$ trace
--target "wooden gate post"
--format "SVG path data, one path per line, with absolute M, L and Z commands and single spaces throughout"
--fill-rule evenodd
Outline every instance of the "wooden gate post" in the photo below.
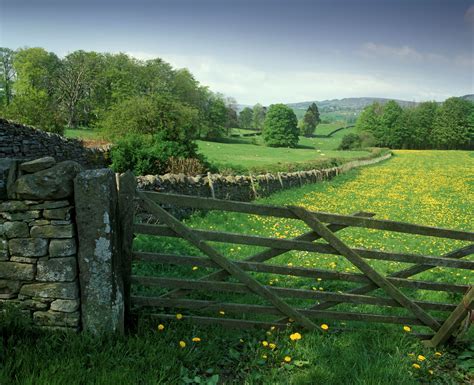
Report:
M 124 317 L 125 325 L 130 327 L 132 323 L 131 317 L 130 300 L 132 252 L 134 213 L 134 199 L 136 195 L 136 177 L 129 171 L 118 177 L 118 191 L 119 231 L 120 263 L 124 289 Z

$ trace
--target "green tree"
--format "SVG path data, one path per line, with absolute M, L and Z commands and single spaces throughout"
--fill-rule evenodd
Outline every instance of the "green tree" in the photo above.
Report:
M 430 102 L 425 102 L 418 104 L 414 110 L 414 118 L 412 134 L 407 148 L 422 149 L 432 148 L 431 139 L 431 134 L 433 127 L 437 109 L 438 109 L 438 103 L 432 101 Z
M 382 113 L 380 118 L 381 130 L 381 145 L 386 146 L 393 148 L 400 148 L 403 139 L 400 135 L 401 129 L 401 117 L 403 113 L 403 110 L 398 103 L 393 100 L 389 100 L 383 107 Z
M 474 131 L 474 104 L 468 101 L 457 97 L 453 97 L 446 100 L 441 107 L 437 110 L 434 122 L 431 139 L 434 147 L 440 149 L 455 149 L 468 148 L 472 142 Z
M 318 124 L 321 122 L 320 115 L 317 105 L 313 102 L 308 108 L 303 118 L 302 123 L 302 132 L 307 138 L 313 135 Z
M 134 96 L 114 105 L 107 114 L 101 125 L 108 134 L 114 138 L 130 134 L 144 135 L 162 133 L 162 137 L 166 140 L 171 141 L 189 141 L 196 137 L 198 123 L 198 110 L 164 96 Z
M 8 48 L 4 47 L 0 47 L 0 96 L 1 104 L 8 106 L 12 99 L 13 95 L 12 91 L 12 87 L 15 76 L 15 71 L 13 65 L 14 56 L 15 52 Z
M 248 107 L 245 107 L 241 112 L 240 110 L 239 117 L 240 127 L 243 128 L 252 128 L 253 116 L 253 112 L 252 108 Z
M 359 132 L 369 132 L 373 134 L 377 145 L 382 144 L 383 135 L 383 131 L 381 122 L 382 106 L 378 103 L 374 103 L 364 108 L 364 109 L 359 116 L 356 122 L 356 130 Z
M 228 115 L 227 107 L 222 97 L 219 95 L 208 92 L 207 99 L 202 112 L 201 119 L 200 135 L 199 136 L 207 139 L 216 138 L 223 136 L 226 130 L 225 127 Z
M 89 125 L 93 119 L 92 113 L 97 103 L 96 96 L 96 90 L 100 85 L 99 80 L 103 70 L 103 61 L 101 55 L 95 52 L 76 51 L 66 56 L 62 61 L 56 76 L 57 82 L 56 91 L 58 95 L 59 106 L 64 116 L 67 127 L 76 127 L 80 124 L 85 125 Z
M 253 108 L 253 115 L 252 120 L 253 128 L 260 130 L 264 129 L 263 128 L 266 115 L 267 112 L 265 106 L 264 108 L 261 104 L 257 103 Z
M 265 143 L 269 146 L 274 147 L 294 147 L 297 145 L 299 138 L 299 131 L 297 125 L 297 119 L 293 110 L 289 107 L 283 104 L 276 104 L 271 105 L 266 116 L 262 135 Z
M 25 48 L 17 51 L 14 57 L 13 64 L 17 77 L 13 87 L 15 96 L 5 112 L 7 116 L 24 124 L 33 125 L 44 130 L 62 133 L 63 127 L 57 102 L 55 83 L 60 62 L 55 54 L 48 52 L 41 48 Z

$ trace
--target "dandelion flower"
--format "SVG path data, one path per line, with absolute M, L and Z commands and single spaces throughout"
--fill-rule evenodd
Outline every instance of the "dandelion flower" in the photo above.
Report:
M 276 327 L 275 326 L 271 326 L 270 330 L 272 331 L 275 330 Z
M 186 347 L 186 343 L 183 341 L 179 341 L 179 345 L 181 348 L 185 348 Z
M 320 329 L 327 330 L 329 329 L 329 326 L 326 324 L 322 324 L 320 327 L 322 328 Z
M 429 371 L 428 369 L 428 373 L 431 375 L 435 374 L 434 373 L 434 371 L 430 369 Z
M 159 331 L 163 331 L 165 328 L 166 327 L 162 324 L 159 324 L 157 328 Z
M 415 363 L 411 366 L 416 369 L 420 369 L 421 368 L 419 364 Z
M 285 356 L 284 359 L 284 361 L 288 363 L 292 361 L 290 360 L 292 360 L 290 356 Z
M 193 266 L 192 269 L 193 271 L 198 270 L 198 266 Z
M 293 341 L 300 340 L 302 338 L 301 334 L 296 332 L 297 333 L 294 333 L 290 335 L 290 339 Z
M 276 348 L 276 344 L 274 343 L 270 343 L 269 345 L 270 349 L 274 350 Z
M 176 313 L 176 318 L 177 320 L 181 320 L 183 317 L 183 315 L 179 313 L 177 315 Z
M 410 326 L 405 325 L 404 327 L 403 325 L 403 330 L 406 332 L 411 332 L 411 330 L 412 330 Z
M 201 342 L 201 338 L 197 337 L 195 337 L 191 339 L 193 340 L 191 341 L 196 342 Z
M 422 361 L 426 360 L 426 357 L 422 355 L 418 355 L 417 359 L 420 361 Z
M 267 355 L 262 355 L 263 360 L 264 359 L 267 359 Z
M 223 316 L 224 314 L 225 316 L 225 313 L 222 309 L 221 311 L 220 309 L 219 314 Z
M 264 347 L 267 347 L 269 345 L 267 341 L 263 341 L 261 342 Z
M 442 356 L 442 353 L 440 352 L 436 352 L 435 351 L 434 356 L 438 358 Z

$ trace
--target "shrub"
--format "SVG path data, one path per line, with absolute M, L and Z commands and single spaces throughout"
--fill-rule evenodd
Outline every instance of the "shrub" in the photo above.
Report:
M 128 135 L 117 141 L 111 150 L 112 169 L 117 172 L 133 171 L 135 175 L 162 174 L 166 173 L 170 166 L 170 158 L 193 158 L 202 163 L 204 168 L 207 165 L 204 158 L 197 154 L 197 147 L 195 143 L 191 141 L 184 141 L 180 142 L 165 140 L 163 132 L 152 136 L 140 135 Z
M 361 146 L 361 139 L 359 135 L 353 133 L 349 133 L 344 136 L 338 148 L 340 150 L 350 150 L 356 148 L 360 148 Z
M 271 105 L 265 119 L 263 132 L 262 134 L 264 142 L 269 146 L 274 147 L 294 147 L 297 145 L 299 138 L 298 136 L 299 132 L 297 125 L 298 124 L 296 116 L 292 109 L 283 104 L 274 104 L 276 105 Z
M 377 143 L 377 141 L 374 135 L 370 132 L 366 131 L 361 131 L 358 135 L 360 139 L 360 147 L 362 148 L 375 147 Z

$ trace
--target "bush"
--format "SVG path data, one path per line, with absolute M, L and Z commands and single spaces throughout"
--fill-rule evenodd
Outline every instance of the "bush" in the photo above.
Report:
M 340 150 L 349 150 L 362 147 L 361 146 L 361 139 L 359 135 L 353 133 L 349 133 L 344 136 L 338 148 Z
M 167 97 L 161 96 L 136 96 L 125 100 L 113 106 L 104 119 L 100 124 L 109 136 L 116 137 L 131 134 L 151 134 L 162 133 L 164 139 L 170 141 L 186 141 L 196 137 L 199 122 L 197 110 Z
M 197 154 L 197 147 L 195 143 L 191 141 L 178 142 L 174 141 L 166 140 L 163 133 L 159 133 L 152 136 L 140 135 L 128 135 L 117 141 L 111 150 L 112 169 L 117 172 L 133 171 L 136 175 L 159 174 L 164 174 L 170 169 L 170 158 L 192 158 L 201 163 L 204 169 L 207 168 L 207 164 L 203 156 Z
M 375 147 L 377 143 L 377 141 L 374 135 L 370 132 L 366 131 L 361 131 L 358 135 L 360 139 L 360 147 L 362 148 Z
M 268 146 L 275 147 L 294 147 L 297 145 L 299 138 L 299 130 L 297 126 L 298 122 L 295 114 L 291 108 L 283 104 L 274 104 L 276 105 L 271 105 L 266 116 L 262 135 L 264 141 Z

